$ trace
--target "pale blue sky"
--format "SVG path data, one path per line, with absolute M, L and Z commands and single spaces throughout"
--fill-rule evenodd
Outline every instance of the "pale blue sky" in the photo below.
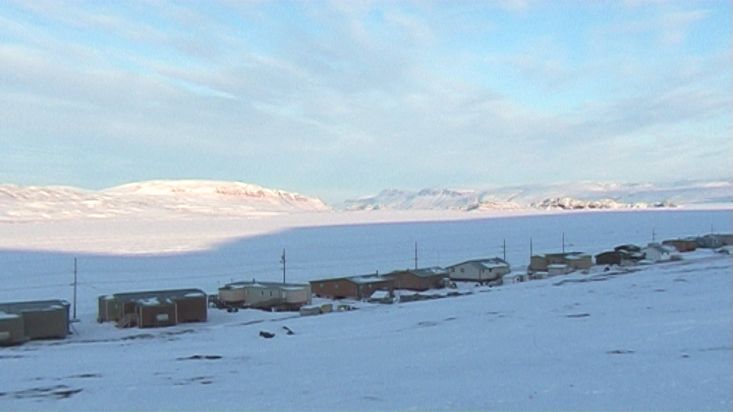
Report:
M 138 180 L 191 178 L 237 180 L 319 196 L 330 202 L 387 188 L 470 187 L 577 181 L 667 181 L 681 179 L 732 179 L 731 5 L 729 1 L 536 2 L 532 1 L 222 1 L 218 2 L 22 1 L 0 1 L 0 183 L 31 185 L 61 184 L 97 189 Z

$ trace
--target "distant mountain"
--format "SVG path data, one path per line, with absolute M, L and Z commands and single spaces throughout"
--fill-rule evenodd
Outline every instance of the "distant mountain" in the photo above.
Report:
M 201 216 L 244 216 L 291 213 L 311 211 L 327 211 L 331 209 L 319 199 L 245 183 L 201 180 L 186 180 L 174 181 L 158 180 L 123 185 L 99 191 L 92 191 L 69 187 L 54 186 L 40 187 L 22 187 L 14 185 L 0 185 L 0 221 L 13 221 L 17 222 L 62 219 L 80 217 L 99 218 L 130 215 L 151 217 L 196 215 Z
M 583 182 L 570 184 L 514 186 L 481 190 L 425 189 L 418 191 L 410 191 L 391 189 L 383 191 L 377 195 L 348 200 L 343 204 L 346 210 L 448 210 L 524 209 L 528 208 L 543 209 L 610 209 L 668 207 L 687 205 L 733 203 L 733 183 L 728 181 L 688 181 L 662 185 L 646 183 L 607 183 Z

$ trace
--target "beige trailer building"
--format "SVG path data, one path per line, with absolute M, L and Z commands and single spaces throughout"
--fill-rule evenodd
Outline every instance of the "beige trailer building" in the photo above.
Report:
M 63 300 L 46 300 L 38 301 L 0 303 L 0 344 L 8 345 L 15 344 L 34 339 L 44 339 L 65 338 L 69 332 L 69 312 L 70 304 Z
M 311 300 L 311 288 L 310 284 L 301 284 L 270 282 L 258 282 L 254 281 L 248 282 L 234 282 L 226 285 L 219 289 L 218 296 L 220 303 L 225 306 L 238 307 L 247 307 L 263 309 L 286 310 L 299 310 L 302 306 L 310 304 Z

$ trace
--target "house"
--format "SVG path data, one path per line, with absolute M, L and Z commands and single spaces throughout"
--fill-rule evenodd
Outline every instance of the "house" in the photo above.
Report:
M 698 247 L 703 248 L 719 248 L 723 246 L 728 246 L 733 245 L 733 234 L 709 234 L 702 236 L 698 237 L 695 239 Z
M 503 280 L 503 276 L 510 273 L 510 266 L 505 260 L 498 258 L 490 258 L 486 259 L 479 259 L 471 260 L 446 267 L 451 280 L 460 281 L 469 281 L 483 283 L 496 283 L 501 284 Z
M 666 261 L 671 259 L 674 252 L 677 252 L 672 247 L 661 245 L 658 243 L 649 243 L 648 246 L 642 249 L 642 253 L 644 253 L 644 259 L 653 262 Z
M 379 290 L 393 291 L 395 287 L 395 283 L 393 277 L 379 276 L 379 274 L 333 278 L 310 281 L 312 293 L 319 297 L 338 299 L 349 298 L 359 300 L 368 299 L 374 291 Z
M 205 322 L 207 318 L 207 298 L 205 292 L 198 289 L 180 289 L 176 290 L 147 291 L 104 295 L 98 298 L 98 322 L 114 321 L 121 327 L 128 327 L 137 326 L 141 328 L 170 326 L 188 322 Z
M 46 300 L 42 301 L 35 301 L 0 303 L 0 345 L 12 345 L 35 339 L 42 339 L 65 338 L 69 332 L 69 312 L 70 304 L 63 300 Z
M 682 252 L 686 252 L 695 251 L 697 248 L 697 241 L 694 239 L 673 239 L 669 240 L 664 240 L 661 245 L 674 247 L 677 251 Z
M 230 307 L 247 307 L 263 309 L 284 310 L 298 310 L 304 305 L 311 304 L 311 288 L 309 284 L 301 284 L 270 282 L 257 282 L 254 280 L 250 282 L 236 282 L 230 283 L 219 289 L 218 294 L 219 301 L 225 306 Z
M 633 265 L 643 259 L 643 255 L 640 251 L 640 247 L 638 252 L 629 252 L 624 249 L 618 249 L 618 248 L 613 251 L 608 251 L 595 255 L 595 262 L 599 265 L 613 265 L 624 266 Z
M 548 265 L 559 264 L 567 265 L 569 271 L 582 270 L 586 270 L 591 268 L 593 264 L 593 258 L 591 255 L 580 252 L 569 252 L 565 253 L 551 253 L 531 256 L 528 272 L 548 272 Z
M 394 288 L 418 291 L 425 291 L 431 289 L 436 289 L 445 287 L 446 282 L 449 278 L 449 274 L 445 269 L 438 267 L 426 268 L 409 270 L 395 271 L 385 275 L 385 277 L 392 278 L 394 282 Z

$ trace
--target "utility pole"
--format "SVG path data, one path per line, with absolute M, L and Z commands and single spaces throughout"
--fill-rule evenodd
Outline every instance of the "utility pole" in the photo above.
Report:
M 286 251 L 284 248 L 283 250 L 280 263 L 282 264 L 283 282 L 284 285 L 286 282 Z
M 504 237 L 503 242 L 503 247 L 502 245 L 503 253 L 503 260 L 506 261 L 506 240 Z
M 564 255 L 565 251 L 565 234 L 566 233 L 562 232 L 562 252 Z
M 653 228 L 652 231 L 652 243 L 654 243 L 656 239 L 656 235 L 655 228 Z
M 529 240 L 530 256 L 530 261 L 533 254 L 533 240 L 531 236 Z
M 77 271 L 77 258 L 74 258 L 74 268 L 73 275 L 74 273 L 73 290 L 73 317 L 72 321 L 77 321 Z
M 417 242 L 415 242 L 414 253 L 414 267 L 416 271 L 418 268 L 418 246 Z

